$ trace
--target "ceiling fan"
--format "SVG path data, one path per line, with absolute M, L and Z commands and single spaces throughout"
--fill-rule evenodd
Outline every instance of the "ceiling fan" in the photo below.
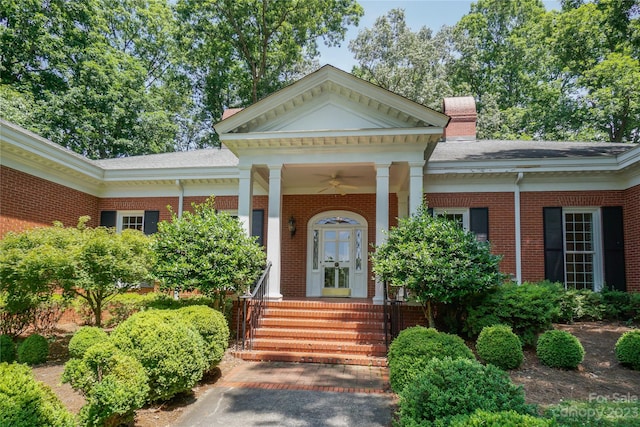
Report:
M 343 195 L 347 194 L 345 190 L 354 190 L 359 188 L 353 185 L 343 184 L 340 179 L 358 178 L 355 176 L 340 176 L 339 173 L 334 173 L 331 175 L 320 175 L 328 178 L 327 182 L 327 186 L 318 191 L 318 193 L 322 193 L 328 190 L 333 190 Z

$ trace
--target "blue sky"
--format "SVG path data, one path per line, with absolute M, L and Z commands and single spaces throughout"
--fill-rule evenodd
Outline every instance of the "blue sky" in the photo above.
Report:
M 365 12 L 358 27 L 350 28 L 341 47 L 327 48 L 321 41 L 320 46 L 321 57 L 319 59 L 321 65 L 330 64 L 349 72 L 355 63 L 348 49 L 349 41 L 356 37 L 360 29 L 372 27 L 378 17 L 384 15 L 390 10 L 396 8 L 405 8 L 406 21 L 410 28 L 415 31 L 424 26 L 431 28 L 435 33 L 444 25 L 453 25 L 464 15 L 468 13 L 470 9 L 471 1 L 461 0 L 412 0 L 407 1 L 377 0 L 358 0 Z M 560 9 L 560 1 L 543 1 L 548 9 Z

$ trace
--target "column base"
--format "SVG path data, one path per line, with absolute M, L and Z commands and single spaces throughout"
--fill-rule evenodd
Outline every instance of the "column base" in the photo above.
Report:
M 266 295 L 264 299 L 270 302 L 280 302 L 283 300 L 283 296 L 280 294 L 276 294 L 272 295 Z
M 377 296 L 373 298 L 372 301 L 374 305 L 382 305 L 384 304 L 384 300 L 383 297 L 377 297 Z

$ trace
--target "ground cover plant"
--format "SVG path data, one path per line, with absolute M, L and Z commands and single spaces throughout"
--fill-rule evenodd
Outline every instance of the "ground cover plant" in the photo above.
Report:
M 582 345 L 578 339 L 568 332 L 560 330 L 552 330 L 544 333 L 539 337 L 536 349 L 536 353 L 541 363 L 547 366 L 556 368 L 575 369 L 582 362 L 585 353 Z
M 476 342 L 476 349 L 480 358 L 487 363 L 490 363 L 503 369 L 514 369 L 519 367 L 522 363 L 524 358 L 521 341 L 512 331 L 511 327 L 504 325 L 496 325 L 483 328 Z
M 544 416 L 557 422 L 559 426 L 566 427 L 581 427 L 585 426 L 594 427 L 640 427 L 640 402 L 637 395 L 621 395 L 611 399 L 603 396 L 594 398 L 584 401 L 570 401 L 564 402 L 548 407 L 545 412 Z
M 528 427 L 550 427 L 558 425 L 553 420 L 540 418 L 532 415 L 518 413 L 512 410 L 507 411 L 493 412 L 482 410 L 478 410 L 470 415 L 455 417 L 450 424 L 450 427 L 503 427 L 507 426 Z

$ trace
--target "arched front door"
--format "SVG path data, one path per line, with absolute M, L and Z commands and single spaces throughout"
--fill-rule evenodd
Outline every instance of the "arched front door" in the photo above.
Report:
M 314 216 L 308 223 L 307 286 L 307 297 L 346 297 L 367 298 L 367 222 L 362 216 L 348 211 L 329 211 Z

